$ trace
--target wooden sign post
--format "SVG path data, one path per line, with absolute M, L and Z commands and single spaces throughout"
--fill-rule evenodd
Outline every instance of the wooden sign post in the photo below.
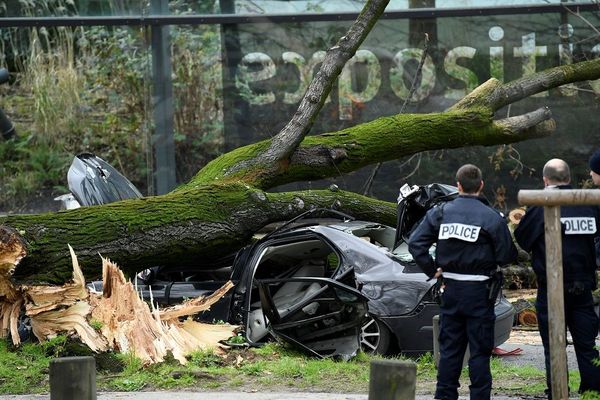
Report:
M 568 400 L 568 383 L 566 345 L 566 330 L 565 325 L 563 271 L 560 213 L 560 205 L 574 206 L 579 205 L 600 205 L 600 190 L 520 190 L 518 196 L 518 200 L 521 205 L 544 206 L 546 257 L 546 271 L 549 319 L 553 322 L 549 324 L 550 361 L 552 382 L 551 381 L 552 399 Z

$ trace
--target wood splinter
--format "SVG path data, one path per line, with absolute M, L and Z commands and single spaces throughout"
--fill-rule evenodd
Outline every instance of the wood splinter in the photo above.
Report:
M 69 246 L 73 268 L 73 280 L 61 286 L 15 286 L 10 278 L 17 264 L 26 254 L 25 245 L 17 232 L 1 226 L 0 233 L 0 338 L 10 336 L 14 345 L 19 345 L 18 320 L 23 311 L 31 320 L 32 331 L 36 338 L 42 342 L 63 333 L 75 335 L 94 352 L 108 351 L 131 352 L 146 364 L 161 363 L 169 353 L 184 365 L 187 361 L 186 356 L 199 349 L 215 348 L 222 349 L 220 342 L 234 336 L 238 327 L 226 324 L 217 325 L 200 323 L 193 320 L 192 316 L 208 309 L 234 286 L 229 282 L 209 296 L 191 299 L 179 305 L 160 310 L 148 304 L 139 296 L 131 282 L 126 280 L 122 271 L 110 260 L 102 258 L 104 288 L 103 293 L 90 292 L 85 284 L 85 280 L 73 249 Z

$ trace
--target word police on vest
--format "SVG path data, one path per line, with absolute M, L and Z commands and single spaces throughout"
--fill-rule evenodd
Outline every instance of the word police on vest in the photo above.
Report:
M 564 224 L 565 228 L 565 234 L 594 234 L 596 231 L 596 223 L 595 218 L 591 217 L 565 217 L 560 219 L 562 224 Z
M 451 223 L 447 224 L 441 224 L 438 239 L 443 240 L 453 238 L 469 242 L 476 242 L 478 238 L 481 227 L 478 226 L 468 225 L 457 223 Z

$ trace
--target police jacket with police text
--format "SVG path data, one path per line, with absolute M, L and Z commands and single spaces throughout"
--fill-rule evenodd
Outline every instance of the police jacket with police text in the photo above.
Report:
M 563 281 L 568 283 L 579 282 L 585 283 L 589 290 L 596 286 L 595 274 L 596 266 L 596 258 L 594 238 L 599 236 L 600 213 L 597 206 L 561 206 L 562 251 L 563 265 Z M 545 285 L 546 279 L 546 268 L 544 224 L 544 207 L 529 207 L 514 232 L 516 241 L 524 250 L 532 253 L 532 266 L 541 285 Z M 555 187 L 559 189 L 571 189 L 568 184 Z
M 480 197 L 461 195 L 454 200 L 434 207 L 429 210 L 410 236 L 408 243 L 410 252 L 417 264 L 429 277 L 433 277 L 438 266 L 445 272 L 474 275 L 489 275 L 499 266 L 503 266 L 515 260 L 518 255 L 504 218 L 496 211 L 489 206 L 486 200 Z M 432 243 L 436 243 L 436 257 L 435 262 L 429 252 Z

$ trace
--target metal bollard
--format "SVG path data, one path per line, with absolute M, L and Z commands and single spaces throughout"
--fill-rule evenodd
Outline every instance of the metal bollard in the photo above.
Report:
M 92 357 L 64 357 L 51 360 L 49 376 L 50 384 L 50 400 L 96 400 L 97 396 L 96 391 L 96 378 L 95 359 Z
M 408 400 L 415 399 L 416 387 L 416 363 L 408 361 L 386 360 L 372 360 L 370 366 L 369 400 Z

